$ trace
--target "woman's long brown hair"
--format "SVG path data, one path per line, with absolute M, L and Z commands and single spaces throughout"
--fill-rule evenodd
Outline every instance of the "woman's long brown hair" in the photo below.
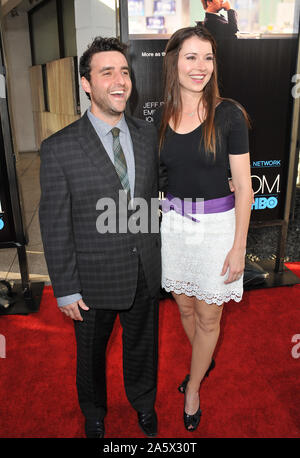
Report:
M 216 135 L 214 122 L 216 105 L 223 100 L 228 100 L 220 97 L 217 79 L 216 54 L 216 43 L 213 37 L 208 30 L 201 26 L 189 27 L 180 29 L 173 34 L 167 44 L 163 67 L 164 81 L 164 102 L 161 125 L 159 135 L 159 149 L 161 150 L 169 122 L 172 119 L 175 131 L 181 119 L 182 111 L 182 104 L 178 74 L 178 56 L 183 43 L 187 39 L 195 35 L 202 40 L 209 41 L 211 44 L 214 57 L 214 69 L 211 78 L 204 88 L 201 100 L 203 105 L 206 116 L 203 123 L 204 141 L 204 147 L 206 152 L 212 152 L 215 157 L 216 149 Z M 242 111 L 248 124 L 249 124 L 248 117 L 243 107 L 237 104 Z

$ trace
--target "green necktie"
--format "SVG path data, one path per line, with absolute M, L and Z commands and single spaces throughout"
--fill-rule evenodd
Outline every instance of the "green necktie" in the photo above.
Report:
M 113 137 L 113 142 L 114 162 L 115 168 L 117 173 L 119 177 L 124 190 L 126 190 L 128 195 L 128 199 L 130 200 L 130 188 L 127 170 L 127 166 L 125 157 L 120 143 L 119 136 L 120 128 L 115 127 L 111 130 Z

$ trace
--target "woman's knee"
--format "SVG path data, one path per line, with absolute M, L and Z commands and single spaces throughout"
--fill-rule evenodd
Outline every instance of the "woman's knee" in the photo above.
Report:
M 178 306 L 181 317 L 186 319 L 189 318 L 194 317 L 195 312 L 194 310 L 194 306 L 190 303 L 180 303 L 182 304 L 178 304 Z
M 200 311 L 196 309 L 195 312 L 195 316 L 196 328 L 208 334 L 215 332 L 219 330 L 221 317 L 222 313 L 222 310 L 220 309 L 214 312 L 213 311 L 209 311 L 209 313 L 205 313 L 204 311 Z

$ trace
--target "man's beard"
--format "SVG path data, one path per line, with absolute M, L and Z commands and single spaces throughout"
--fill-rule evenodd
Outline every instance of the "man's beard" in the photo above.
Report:
M 119 117 L 125 110 L 126 104 L 125 102 L 124 109 L 120 111 L 113 107 L 108 105 L 107 103 L 103 103 L 102 100 L 103 99 L 98 98 L 96 99 L 93 100 L 93 101 L 99 110 L 104 113 L 110 116 L 111 116 Z

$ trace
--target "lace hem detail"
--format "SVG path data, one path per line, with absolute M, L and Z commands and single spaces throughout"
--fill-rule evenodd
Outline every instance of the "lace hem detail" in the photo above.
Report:
M 192 283 L 173 280 L 164 279 L 162 282 L 162 287 L 168 292 L 172 291 L 177 294 L 184 294 L 188 296 L 194 296 L 198 298 L 196 299 L 203 300 L 209 304 L 214 304 L 221 305 L 225 302 L 230 302 L 228 301 L 233 300 L 236 302 L 240 302 L 242 299 L 243 292 L 235 290 L 227 290 L 223 292 L 217 292 L 205 291 L 201 290 L 199 286 Z

